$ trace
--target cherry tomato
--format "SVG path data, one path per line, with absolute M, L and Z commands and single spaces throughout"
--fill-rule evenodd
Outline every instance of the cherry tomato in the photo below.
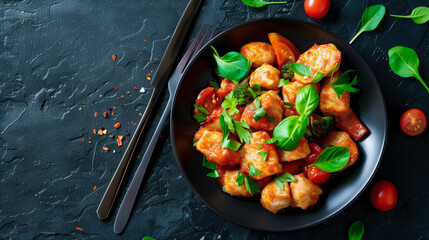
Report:
M 318 144 L 312 143 L 310 143 L 308 144 L 311 152 L 310 153 L 310 154 L 305 157 L 305 160 L 310 163 L 314 163 L 317 159 L 319 155 L 323 152 L 323 150 Z
M 299 169 L 300 170 L 303 163 L 303 160 L 297 160 L 289 162 L 285 163 L 282 163 L 282 170 L 281 174 L 285 173 L 286 172 L 291 173 L 289 174 L 295 175 L 299 173 Z
M 309 180 L 316 184 L 320 184 L 326 182 L 329 178 L 331 174 L 331 173 L 323 171 L 318 168 L 314 166 L 310 166 L 309 168 L 308 166 L 307 175 Z
M 214 110 L 220 107 L 222 102 L 213 87 L 207 87 L 201 91 L 198 95 L 196 101 L 195 99 L 195 103 L 207 109 L 210 115 Z M 194 108 L 194 115 L 200 113 L 200 111 L 198 108 Z
M 304 7 L 305 11 L 310 17 L 315 18 L 321 18 L 325 16 L 329 9 L 330 5 L 330 0 L 305 0 Z
M 306 173 L 308 173 L 308 169 L 309 167 L 307 166 L 311 164 L 307 162 L 301 167 L 301 171 L 307 178 L 308 174 Z
M 415 136 L 421 134 L 425 129 L 427 124 L 427 120 L 425 115 L 421 110 L 417 109 L 412 109 L 408 110 L 401 116 L 400 123 L 401 128 L 404 132 L 405 133 L 410 136 Z
M 392 209 L 396 204 L 398 199 L 398 195 L 397 191 L 395 187 L 392 183 L 388 181 L 383 180 L 378 182 L 377 182 L 373 187 L 370 194 L 371 201 L 374 207 L 381 211 L 387 211 Z

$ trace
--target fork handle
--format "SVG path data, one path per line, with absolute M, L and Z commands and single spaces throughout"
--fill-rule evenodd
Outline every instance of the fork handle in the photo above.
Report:
M 169 115 L 171 108 L 173 96 L 170 96 L 169 100 L 156 129 L 145 153 L 132 180 L 123 200 L 122 201 L 118 212 L 115 219 L 114 226 L 114 232 L 119 234 L 123 231 L 127 223 L 129 218 L 142 182 L 152 155 L 159 138 L 161 132 L 164 126 L 164 124 Z
M 160 94 L 162 87 L 158 87 L 153 90 L 151 97 L 143 115 L 139 122 L 137 127 L 121 160 L 109 184 L 97 209 L 97 214 L 99 219 L 102 220 L 107 219 L 109 215 L 117 195 L 129 164 L 132 158 L 137 145 L 142 134 L 151 112 Z

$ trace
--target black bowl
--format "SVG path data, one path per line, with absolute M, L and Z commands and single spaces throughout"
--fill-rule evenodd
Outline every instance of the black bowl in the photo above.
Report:
M 220 215 L 236 224 L 255 229 L 269 231 L 289 231 L 311 226 L 321 222 L 331 217 L 343 209 L 354 201 L 368 184 L 375 173 L 380 161 L 385 145 L 387 129 L 387 121 L 385 105 L 382 94 L 375 77 L 371 70 L 364 60 L 347 42 L 335 35 L 315 25 L 303 21 L 288 19 L 263 19 L 242 24 L 231 28 L 221 33 L 203 48 L 189 66 L 176 92 L 171 115 L 171 135 L 176 159 L 184 177 L 195 192 L 207 206 Z M 359 152 L 358 162 L 338 176 L 322 186 L 324 192 L 316 205 L 306 210 L 287 208 L 284 212 L 274 215 L 262 207 L 258 198 L 253 199 L 233 197 L 221 191 L 216 181 L 206 176 L 208 170 L 202 166 L 202 155 L 193 146 L 193 135 L 199 128 L 199 124 L 192 118 L 193 103 L 199 91 L 206 87 L 213 76 L 213 70 L 216 66 L 210 44 L 215 46 L 221 55 L 232 50 L 239 51 L 240 47 L 246 43 L 254 41 L 260 41 L 269 42 L 267 34 L 271 32 L 276 32 L 282 34 L 293 42 L 302 53 L 315 44 L 334 43 L 342 53 L 342 59 L 341 70 L 356 69 L 358 74 L 358 82 L 359 94 L 352 94 L 352 107 L 363 123 L 367 126 L 369 133 L 364 139 L 358 142 Z

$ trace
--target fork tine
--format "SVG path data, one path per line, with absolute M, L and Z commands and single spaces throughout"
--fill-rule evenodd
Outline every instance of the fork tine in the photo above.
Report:
M 209 28 L 208 28 L 203 36 L 200 41 L 199 44 L 195 50 L 191 58 L 190 59 L 194 58 L 195 56 L 201 48 L 203 44 L 204 43 L 208 32 L 210 31 L 211 25 L 209 25 Z
M 185 67 L 188 61 L 191 57 L 192 52 L 193 52 L 203 30 L 206 26 L 206 24 L 204 24 L 201 28 L 200 30 L 193 41 L 193 42 L 190 46 L 181 60 L 177 66 L 176 70 L 178 70 L 182 71 Z M 210 26 L 209 27 L 210 29 Z

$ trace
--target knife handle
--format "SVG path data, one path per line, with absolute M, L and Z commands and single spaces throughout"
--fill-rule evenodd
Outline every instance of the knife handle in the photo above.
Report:
M 132 158 L 137 145 L 142 134 L 151 112 L 161 92 L 161 88 L 154 88 L 151 97 L 143 115 L 139 122 L 139 123 L 120 162 L 110 182 L 96 211 L 99 219 L 102 220 L 107 219 L 109 215 L 124 178 L 126 172 L 129 164 Z

